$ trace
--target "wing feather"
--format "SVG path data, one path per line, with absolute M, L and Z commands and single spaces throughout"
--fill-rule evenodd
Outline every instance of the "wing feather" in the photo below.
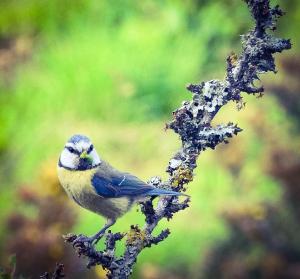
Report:
M 95 190 L 97 194 L 105 198 L 113 198 L 128 197 L 132 198 L 137 197 L 149 196 L 170 195 L 174 196 L 185 195 L 181 193 L 170 190 L 160 189 L 153 186 L 147 184 L 135 176 L 128 173 L 119 172 L 112 167 L 108 164 L 104 162 L 102 162 L 97 171 L 92 178 L 91 183 Z
M 92 185 L 97 193 L 98 194 L 106 198 L 114 198 L 126 196 L 133 197 L 147 195 L 147 193 L 155 189 L 154 187 L 147 184 L 138 178 L 128 173 L 122 173 L 115 170 L 107 165 L 107 168 L 103 170 L 97 171 L 91 179 Z

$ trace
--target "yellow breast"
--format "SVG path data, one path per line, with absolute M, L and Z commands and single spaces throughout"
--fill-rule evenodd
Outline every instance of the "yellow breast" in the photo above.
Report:
M 91 179 L 98 169 L 94 169 L 82 171 L 71 171 L 61 167 L 58 167 L 58 177 L 61 184 L 70 198 L 72 199 L 81 206 L 87 209 L 104 216 L 114 219 L 124 214 L 131 207 L 132 203 L 129 199 L 125 197 L 115 198 L 104 198 L 97 194 L 94 188 L 91 184 Z
M 70 198 L 84 207 L 85 207 L 81 200 L 91 195 L 96 195 L 95 191 L 91 185 L 91 179 L 94 174 L 96 171 L 96 169 L 94 169 L 83 171 L 73 171 L 60 167 L 57 168 L 58 178 L 61 184 Z
M 94 189 L 90 186 L 91 182 L 90 182 L 92 177 L 95 173 L 97 169 L 93 169 L 84 171 L 73 171 L 60 167 L 58 167 L 58 177 L 61 184 L 69 196 L 76 197 L 81 193 L 84 192 L 90 192 L 95 193 Z

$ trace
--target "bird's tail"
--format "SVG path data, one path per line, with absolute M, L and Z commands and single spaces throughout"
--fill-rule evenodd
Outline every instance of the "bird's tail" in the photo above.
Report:
M 157 188 L 154 188 L 154 189 L 148 192 L 147 191 L 147 196 L 185 196 L 189 197 L 189 196 L 183 193 L 170 190 L 161 189 Z

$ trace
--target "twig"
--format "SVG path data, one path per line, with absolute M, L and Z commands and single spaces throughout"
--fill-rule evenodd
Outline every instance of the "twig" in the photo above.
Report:
M 62 264 L 56 264 L 56 266 L 55 270 L 52 275 L 50 278 L 50 276 L 48 272 L 47 272 L 40 276 L 40 279 L 60 279 L 65 277 L 64 270 L 64 265 Z
M 214 149 L 220 142 L 228 143 L 229 139 L 243 130 L 233 123 L 219 125 L 212 127 L 211 122 L 220 109 L 230 101 L 236 102 L 238 109 L 244 107 L 241 92 L 261 96 L 264 90 L 263 86 L 257 86 L 253 83 L 259 80 L 259 75 L 270 71 L 275 72 L 275 66 L 273 54 L 291 48 L 291 44 L 289 40 L 278 38 L 267 32 L 275 30 L 277 17 L 284 15 L 278 6 L 271 8 L 268 0 L 245 0 L 255 22 L 255 27 L 248 33 L 242 36 L 242 51 L 239 56 L 232 54 L 227 59 L 227 68 L 225 80 L 212 80 L 196 84 L 190 84 L 187 88 L 192 94 L 192 100 L 183 102 L 182 106 L 173 112 L 173 119 L 166 127 L 178 134 L 182 142 L 182 147 L 170 160 L 166 171 L 169 175 L 168 180 L 164 183 L 157 177 L 152 178 L 148 183 L 160 187 L 165 184 L 172 185 L 176 191 L 185 191 L 185 186 L 193 180 L 193 172 L 197 165 L 196 161 L 199 155 L 208 148 Z M 122 240 L 124 235 L 120 233 L 108 233 L 106 237 L 106 248 L 102 251 L 96 251 L 95 247 L 84 243 L 76 247 L 78 255 L 85 255 L 88 259 L 88 266 L 101 265 L 108 271 L 107 278 L 127 279 L 132 272 L 132 268 L 140 252 L 146 247 L 150 247 L 154 244 L 156 245 L 168 237 L 170 231 L 166 228 L 157 237 L 151 234 L 161 219 L 165 218 L 169 220 L 177 212 L 183 210 L 189 206 L 189 198 L 181 201 L 176 197 L 164 197 L 159 200 L 158 205 L 154 208 L 152 201 L 142 203 L 142 212 L 146 218 L 143 230 L 133 225 L 127 236 L 126 245 L 124 254 L 119 257 L 115 255 L 116 242 Z M 71 243 L 77 235 L 71 234 L 65 237 L 66 241 Z

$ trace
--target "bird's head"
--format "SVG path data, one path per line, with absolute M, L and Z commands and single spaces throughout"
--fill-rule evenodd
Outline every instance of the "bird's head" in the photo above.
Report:
M 94 168 L 100 165 L 101 161 L 92 143 L 89 138 L 83 135 L 74 135 L 67 141 L 61 154 L 59 160 L 59 166 L 70 170 L 77 170 L 81 171 Z

